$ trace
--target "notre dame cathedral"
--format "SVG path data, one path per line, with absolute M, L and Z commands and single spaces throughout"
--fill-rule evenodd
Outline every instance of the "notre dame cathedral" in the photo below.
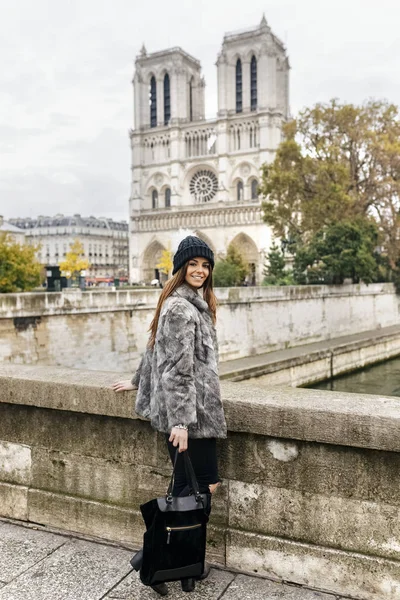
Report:
M 171 240 L 179 229 L 189 230 L 207 242 L 214 251 L 217 258 L 225 255 L 229 244 L 234 243 L 251 266 L 248 284 L 260 284 L 266 255 L 271 244 L 271 230 L 262 221 L 261 200 L 257 194 L 262 164 L 271 162 L 281 139 L 282 124 L 289 118 L 289 63 L 284 44 L 273 34 L 264 16 L 258 27 L 226 34 L 217 60 L 218 92 L 218 114 L 213 120 L 205 120 L 205 85 L 200 62 L 179 47 L 148 54 L 144 46 L 135 62 L 134 87 L 134 128 L 130 133 L 132 153 L 132 179 L 130 203 L 130 278 L 131 282 L 148 281 L 159 276 L 156 266 L 164 249 L 171 249 Z

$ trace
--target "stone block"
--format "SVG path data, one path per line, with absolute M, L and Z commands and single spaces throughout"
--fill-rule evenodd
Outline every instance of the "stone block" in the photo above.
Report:
M 151 428 L 150 424 L 144 421 L 128 419 L 115 419 L 100 415 L 86 414 L 60 410 L 50 410 L 29 406 L 20 406 L 12 404 L 4 404 L 0 403 L 0 439 L 11 442 L 24 444 L 34 447 L 43 447 L 48 449 L 130 463 L 154 466 L 157 464 L 156 443 L 156 434 Z
M 28 498 L 27 500 L 28 489 L 26 486 L 4 483 L 0 482 L 0 517 L 11 518 L 24 521 L 28 520 Z
M 146 466 L 139 463 L 123 463 L 115 460 L 50 450 L 41 447 L 33 449 L 32 480 L 32 487 L 54 492 L 127 507 L 136 507 L 156 496 L 161 496 L 165 494 L 168 487 L 170 472 L 163 472 L 156 467 Z
M 135 392 L 116 393 L 110 388 L 116 379 L 129 377 L 133 375 L 117 373 L 66 368 L 52 366 L 48 367 L 32 365 L 20 365 L 0 364 L 0 376 L 2 387 L 2 398 L 11 403 L 20 403 L 20 399 L 23 398 L 23 404 L 33 406 L 94 414 L 105 414 L 130 419 L 134 419 L 134 410 Z M 82 386 L 85 391 L 81 393 Z
M 289 581 L 324 592 L 366 600 L 397 600 L 400 596 L 400 561 L 385 559 L 310 545 L 288 540 L 231 530 L 227 537 L 227 546 L 226 567 L 275 579 Z
M 115 586 L 130 570 L 129 560 L 132 553 L 122 549 L 113 548 L 111 552 L 109 547 L 80 540 L 67 540 L 62 546 L 36 565 L 0 589 L 0 600 L 47 600 L 52 597 L 58 600 L 69 600 L 73 599 L 88 600 L 103 598 L 109 589 Z
M 400 430 L 398 423 L 400 416 L 400 403 L 397 398 L 338 392 L 327 392 L 322 390 L 300 389 L 293 390 L 286 387 L 272 387 L 266 390 L 261 387 L 245 382 L 239 384 L 227 381 L 221 381 L 221 388 L 229 431 L 243 432 L 281 438 L 310 441 L 345 446 L 400 452 Z
M 335 548 L 390 558 L 400 559 L 400 509 L 389 505 L 333 496 L 327 496 L 235 481 L 229 482 L 230 495 L 229 526 L 247 531 L 293 539 L 325 547 Z
M 142 546 L 144 526 L 140 512 L 99 502 L 37 490 L 30 489 L 28 498 L 29 510 L 29 520 L 35 522 L 52 526 L 64 530 L 84 534 L 122 543 L 127 543 L 137 548 Z
M 221 475 L 225 478 L 302 492 L 338 496 L 400 506 L 400 497 L 398 491 L 398 480 L 394 474 L 400 472 L 400 453 L 354 448 L 349 452 L 348 448 L 342 446 L 304 442 L 280 438 L 238 433 L 230 433 L 229 438 L 219 445 L 219 458 Z
M 21 527 L 10 523 L 2 522 L 0 528 L 0 579 L 6 583 L 10 582 L 31 567 L 45 558 L 66 542 L 66 538 L 52 534 L 47 532 L 34 530 L 28 527 Z
M 16 444 L 11 442 L 0 440 L 0 480 L 4 482 L 16 483 L 29 485 L 31 478 L 31 449 L 29 446 L 22 444 Z
M 207 560 L 211 563 L 220 565 L 225 567 L 225 561 L 226 533 L 226 529 L 213 524 L 212 519 L 211 519 L 207 527 L 207 539 L 206 552 Z

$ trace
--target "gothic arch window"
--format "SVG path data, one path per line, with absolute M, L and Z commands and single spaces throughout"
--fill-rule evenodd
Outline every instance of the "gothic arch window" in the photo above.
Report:
M 189 120 L 192 121 L 193 121 L 193 76 L 190 80 L 189 85 Z
M 242 63 L 240 59 L 238 59 L 236 65 L 236 113 L 238 113 L 242 112 Z
M 251 60 L 250 71 L 250 86 L 251 96 L 250 100 L 251 106 L 251 111 L 255 111 L 257 108 L 257 61 L 254 54 Z
M 167 126 L 171 118 L 171 106 L 170 83 L 170 78 L 168 73 L 166 73 L 164 77 L 164 124 Z
M 150 81 L 150 127 L 157 127 L 157 89 L 156 80 L 153 75 Z
M 253 200 L 258 198 L 258 183 L 257 179 L 253 179 L 251 182 L 251 199 Z
M 167 208 L 171 207 L 171 190 L 168 186 L 165 190 L 165 207 Z
M 152 207 L 153 209 L 157 209 L 158 207 L 158 191 L 154 189 L 152 191 Z
M 243 200 L 243 181 L 239 180 L 237 183 L 236 189 L 237 193 L 237 200 L 238 202 Z

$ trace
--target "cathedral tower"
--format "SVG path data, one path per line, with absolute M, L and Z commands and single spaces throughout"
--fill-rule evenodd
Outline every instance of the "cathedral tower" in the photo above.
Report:
M 205 120 L 205 84 L 201 74 L 201 63 L 179 48 L 148 54 L 144 46 L 135 62 L 134 87 L 134 128 L 130 133 L 132 152 L 132 180 L 130 204 L 130 278 L 132 282 L 149 281 L 160 276 L 157 267 L 162 251 L 171 246 L 171 240 L 180 228 L 193 231 L 213 248 L 217 257 L 224 257 L 230 242 L 237 246 L 251 267 L 250 284 L 261 282 L 264 259 L 271 242 L 271 231 L 262 221 L 261 199 L 257 195 L 262 164 L 271 162 L 281 139 L 282 124 L 289 117 L 288 90 L 289 63 L 284 46 L 273 33 L 264 18 L 256 28 L 225 35 L 217 62 L 218 92 L 218 112 L 215 119 Z

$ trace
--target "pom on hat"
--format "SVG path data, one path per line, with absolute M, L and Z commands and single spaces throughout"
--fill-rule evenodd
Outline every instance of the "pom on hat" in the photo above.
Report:
M 180 243 L 177 251 L 173 259 L 173 275 L 188 261 L 193 258 L 200 257 L 206 258 L 210 262 L 212 269 L 214 266 L 214 255 L 211 249 L 204 241 L 197 237 L 191 235 L 184 238 Z

